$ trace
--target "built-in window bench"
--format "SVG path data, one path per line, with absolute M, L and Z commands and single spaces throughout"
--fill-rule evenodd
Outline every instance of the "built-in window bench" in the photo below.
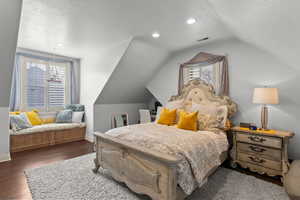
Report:
M 46 124 L 35 126 L 31 128 L 25 129 L 18 131 L 14 131 L 10 130 L 10 148 L 11 152 L 18 152 L 31 149 L 35 149 L 48 146 L 65 143 L 76 141 L 84 140 L 85 136 L 86 128 L 85 123 L 54 123 L 50 124 Z

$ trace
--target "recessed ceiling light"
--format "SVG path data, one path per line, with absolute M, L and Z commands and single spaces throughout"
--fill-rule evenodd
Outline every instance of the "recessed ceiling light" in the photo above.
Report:
M 64 44 L 60 43 L 56 45 L 59 47 L 62 47 L 63 45 Z
M 196 19 L 194 18 L 191 18 L 187 19 L 186 23 L 190 25 L 191 25 L 196 23 Z
M 161 35 L 157 32 L 154 32 L 152 35 L 153 38 L 159 38 L 160 36 Z

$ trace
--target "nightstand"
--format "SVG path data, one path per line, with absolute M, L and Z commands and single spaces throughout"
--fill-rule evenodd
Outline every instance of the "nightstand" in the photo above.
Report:
M 284 177 L 288 171 L 289 165 L 287 149 L 288 149 L 288 140 L 294 136 L 294 132 L 274 130 L 270 131 L 265 131 L 259 130 L 255 131 L 238 127 L 234 127 L 230 129 L 232 136 L 233 144 L 232 148 L 230 152 L 231 161 L 231 165 L 234 169 L 238 164 L 244 168 L 248 168 L 252 171 L 257 172 L 261 174 L 266 174 L 270 176 L 274 176 L 278 175 Z

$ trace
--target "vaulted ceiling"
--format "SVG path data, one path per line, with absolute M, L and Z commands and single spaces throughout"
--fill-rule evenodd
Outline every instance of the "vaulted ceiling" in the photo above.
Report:
M 300 41 L 298 37 L 300 33 L 300 11 L 300 1 L 268 0 L 191 0 L 185 1 L 179 0 L 85 0 L 23 0 L 23 7 L 18 45 L 22 47 L 57 53 L 82 58 L 97 57 L 97 52 L 132 37 L 147 44 L 169 52 L 176 51 L 193 46 L 202 45 L 213 41 L 224 40 L 235 37 L 268 51 L 289 65 L 298 68 L 300 64 L 298 57 L 300 50 Z M 130 65 L 135 63 L 134 60 L 138 54 L 133 53 L 137 50 L 132 50 L 130 54 L 124 55 L 126 62 L 120 62 L 113 73 L 128 69 L 133 69 Z M 120 83 L 119 76 L 112 74 L 108 80 L 106 88 L 115 88 Z M 141 70 L 146 67 L 150 71 L 143 78 L 148 79 L 159 66 L 150 67 L 146 65 L 140 65 Z M 188 25 L 184 22 L 190 17 L 195 17 L 198 21 L 193 25 Z M 142 83 L 133 78 L 127 80 L 123 84 L 133 85 Z M 150 35 L 157 30 L 162 36 L 155 40 Z M 199 43 L 195 41 L 204 37 L 209 37 L 208 41 Z M 150 60 L 156 58 L 149 55 Z M 98 92 L 100 94 L 104 84 Z M 140 96 L 145 95 L 141 91 Z M 110 100 L 106 98 L 105 102 Z

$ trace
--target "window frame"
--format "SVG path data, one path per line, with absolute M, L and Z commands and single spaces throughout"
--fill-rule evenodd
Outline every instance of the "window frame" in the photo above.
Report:
M 221 78 L 222 70 L 222 61 L 212 64 L 208 64 L 206 65 L 198 63 L 194 64 L 189 64 L 185 65 L 180 76 L 182 76 L 182 79 L 183 85 L 187 84 L 189 81 L 194 80 L 201 80 L 208 84 L 212 85 L 215 91 L 215 94 L 218 95 L 220 94 L 221 82 L 222 76 Z M 211 81 L 213 82 L 208 82 L 207 80 L 202 78 L 202 74 L 205 68 L 211 68 L 212 72 L 212 77 Z M 194 77 L 191 78 L 190 74 L 192 69 L 198 71 L 200 76 Z
M 48 81 L 45 81 L 45 88 L 44 95 L 45 101 L 44 99 L 45 105 L 42 107 L 28 107 L 26 87 L 28 85 L 27 82 L 27 72 L 26 68 L 28 62 L 33 62 L 38 64 L 42 64 L 46 66 L 46 77 L 49 77 L 49 70 L 50 66 L 54 66 L 65 67 L 64 88 L 65 89 L 64 104 L 65 105 L 70 103 L 71 91 L 71 68 L 70 63 L 66 62 L 59 62 L 47 61 L 42 59 L 26 57 L 24 56 L 20 56 L 20 64 L 21 70 L 20 68 L 21 76 L 20 86 L 21 90 L 21 97 L 20 106 L 21 110 L 28 110 L 37 109 L 41 111 L 56 111 L 61 109 L 65 106 L 49 106 L 49 98 L 48 91 L 49 85 Z
M 203 80 L 201 76 L 203 72 L 203 68 L 212 68 L 213 72 L 214 73 L 212 73 L 214 77 L 213 78 L 217 79 L 215 72 L 215 64 L 199 65 L 201 64 L 192 64 L 185 66 L 185 68 L 183 70 L 183 84 L 187 84 L 189 81 L 193 80 L 198 79 L 202 80 L 206 82 L 206 80 Z M 190 76 L 191 72 L 191 70 L 197 71 L 199 73 L 197 77 L 192 77 Z M 212 83 L 206 83 L 209 84 L 214 84 Z

